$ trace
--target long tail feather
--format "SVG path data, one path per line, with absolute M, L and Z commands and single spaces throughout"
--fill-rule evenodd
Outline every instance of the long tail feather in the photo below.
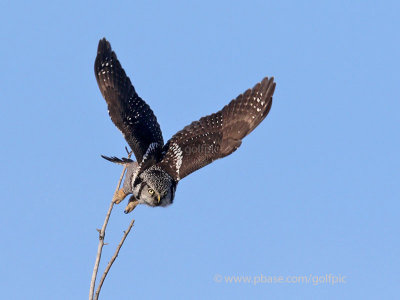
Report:
M 109 157 L 102 155 L 101 156 L 101 157 L 111 162 L 122 165 L 128 164 L 133 162 L 133 160 L 126 158 L 124 158 L 124 157 L 120 159 L 121 158 L 113 157 Z

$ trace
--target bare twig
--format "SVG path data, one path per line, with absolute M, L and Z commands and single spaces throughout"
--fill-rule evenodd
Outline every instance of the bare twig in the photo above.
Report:
M 91 280 L 89 296 L 89 300 L 93 300 L 95 285 L 97 274 L 102 252 L 102 250 L 104 243 L 105 233 L 108 222 L 114 205 L 114 201 L 111 201 L 109 208 L 102 227 L 101 230 L 97 229 L 99 233 L 99 241 L 97 253 L 94 267 Z M 125 164 L 117 185 L 116 192 L 118 191 L 121 185 L 123 177 L 125 173 L 126 169 L 126 165 Z M 129 153 L 128 158 L 130 158 L 130 157 L 132 153 L 133 152 Z
M 123 244 L 132 227 L 134 224 L 135 220 L 133 218 L 125 232 L 124 230 L 124 234 L 120 242 L 117 247 L 115 252 L 113 256 L 110 260 L 101 278 L 96 291 L 94 299 L 97 300 L 98 300 L 99 294 L 104 281 L 112 265 L 116 259 Z

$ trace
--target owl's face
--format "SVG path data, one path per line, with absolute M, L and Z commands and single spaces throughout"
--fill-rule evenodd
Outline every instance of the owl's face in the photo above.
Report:
M 167 206 L 173 202 L 176 186 L 171 177 L 164 171 L 155 167 L 151 167 L 140 174 L 133 184 L 133 194 L 137 200 L 141 203 L 146 204 L 150 206 Z

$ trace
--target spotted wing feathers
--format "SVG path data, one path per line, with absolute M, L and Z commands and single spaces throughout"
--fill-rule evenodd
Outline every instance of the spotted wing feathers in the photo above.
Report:
M 233 100 L 221 110 L 192 123 L 174 135 L 167 143 L 164 148 L 165 155 L 159 165 L 163 169 L 164 169 L 177 181 L 217 159 L 224 157 L 232 153 L 241 145 L 242 139 L 246 136 L 265 119 L 272 105 L 272 98 L 276 85 L 273 79 L 264 78 L 262 81 Z
M 136 156 L 136 159 L 140 162 L 151 144 L 157 144 L 160 149 L 164 144 L 161 129 L 153 112 L 149 106 L 139 97 L 124 70 L 121 66 L 114 51 L 112 51 L 110 43 L 105 38 L 99 41 L 96 60 L 95 61 L 95 74 L 97 82 L 103 96 L 107 102 L 109 114 L 113 122 L 119 130 L 123 133 L 124 137 Z

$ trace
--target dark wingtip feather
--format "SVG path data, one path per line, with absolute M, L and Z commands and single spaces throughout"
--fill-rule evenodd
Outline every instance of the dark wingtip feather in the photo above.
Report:
M 107 53 L 111 52 L 111 46 L 109 42 L 106 38 L 103 38 L 99 41 L 97 53 L 99 54 L 109 52 Z
M 112 56 L 112 49 L 110 44 L 105 38 L 99 40 L 96 59 L 95 60 L 94 69 L 96 78 L 100 86 L 99 79 L 99 72 L 102 68 L 102 63 L 109 60 Z

